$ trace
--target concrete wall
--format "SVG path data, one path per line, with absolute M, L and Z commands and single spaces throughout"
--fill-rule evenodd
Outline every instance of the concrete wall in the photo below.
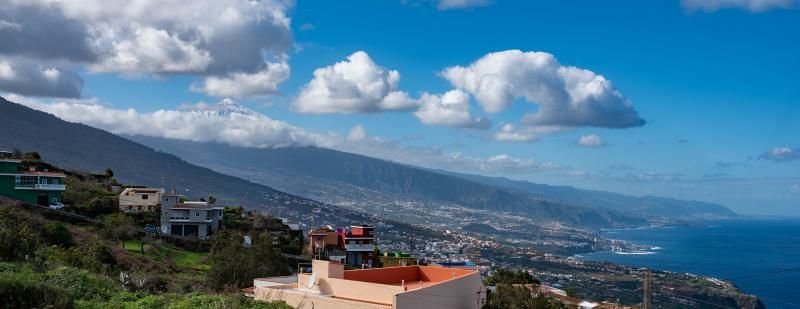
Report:
M 401 280 L 405 280 L 406 282 L 422 280 L 417 266 L 408 266 L 406 267 L 399 267 L 383 268 L 379 269 L 379 276 L 377 270 L 368 269 L 366 270 L 349 270 L 344 273 L 344 279 L 384 284 L 395 284 L 401 282 Z
M 471 274 L 462 276 L 454 280 L 443 282 L 429 286 L 423 289 L 418 289 L 397 294 L 394 302 L 397 309 L 443 308 L 473 308 L 478 309 L 485 303 L 486 291 L 480 278 L 480 273 L 473 273 Z
M 400 286 L 369 283 L 333 278 L 324 278 L 317 277 L 314 286 L 309 290 L 326 295 L 333 295 L 344 298 L 363 301 L 368 301 L 389 304 L 393 303 L 395 294 L 405 290 Z M 310 281 L 311 274 L 299 274 L 298 286 L 302 289 L 306 289 L 309 279 Z
M 393 307 L 360 302 L 356 302 L 326 297 L 322 297 L 310 294 L 293 292 L 272 288 L 261 288 L 257 287 L 254 294 L 256 300 L 265 301 L 283 300 L 292 307 L 299 309 L 366 309 L 373 308 L 388 309 Z M 292 288 L 292 286 L 286 286 L 286 288 Z

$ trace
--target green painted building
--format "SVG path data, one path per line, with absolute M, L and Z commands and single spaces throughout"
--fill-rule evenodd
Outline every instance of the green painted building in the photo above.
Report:
M 29 203 L 43 205 L 61 203 L 61 197 L 62 193 L 65 189 L 65 175 L 62 173 L 56 173 L 45 171 L 38 171 L 24 170 L 20 160 L 13 159 L 12 154 L 4 151 L 0 151 L 0 196 L 3 196 L 24 201 Z

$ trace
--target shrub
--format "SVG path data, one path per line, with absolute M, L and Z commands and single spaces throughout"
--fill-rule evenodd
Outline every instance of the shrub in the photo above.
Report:
M 252 284 L 252 278 L 265 277 L 288 274 L 288 265 L 278 250 L 274 249 L 272 240 L 267 233 L 261 233 L 253 236 L 252 245 L 246 249 L 243 245 L 243 234 L 223 231 L 217 233 L 214 237 L 211 252 L 208 257 L 211 268 L 207 274 L 209 287 L 220 291 L 227 288 L 240 288 Z
M 113 283 L 106 278 L 95 275 L 85 270 L 82 270 L 71 267 L 62 266 L 52 270 L 47 273 L 47 283 L 55 286 L 62 287 L 71 293 L 74 298 L 82 300 L 98 299 L 108 299 L 113 291 L 112 290 Z
M 65 225 L 58 223 L 50 223 L 45 225 L 44 230 L 45 230 L 44 237 L 46 242 L 51 245 L 55 245 L 67 248 L 74 246 L 74 241 L 72 235 Z
M 46 307 L 59 308 L 71 308 L 73 305 L 72 297 L 69 292 L 59 287 L 42 282 L 41 278 L 35 274 L 27 273 L 4 272 L 0 274 L 0 298 L 3 302 L 3 307 L 8 308 L 42 308 Z
M 0 208 L 0 260 L 12 261 L 32 258 L 38 246 L 42 241 L 39 232 L 42 226 L 22 212 L 18 207 L 8 206 L 4 206 Z
M 145 277 L 143 287 L 142 286 L 143 291 L 153 294 L 158 293 L 162 293 L 167 291 L 169 286 L 169 281 L 166 277 L 159 275 L 151 275 Z

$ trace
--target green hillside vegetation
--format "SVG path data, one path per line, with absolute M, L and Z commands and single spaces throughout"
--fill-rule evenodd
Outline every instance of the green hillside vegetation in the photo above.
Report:
M 517 308 L 518 309 L 551 309 L 566 308 L 566 306 L 558 300 L 540 292 L 538 288 L 540 281 L 527 272 L 520 270 L 511 270 L 502 268 L 493 272 L 491 275 L 484 279 L 484 283 L 488 286 L 496 286 L 496 290 L 487 294 L 487 301 L 483 308 L 484 309 Z
M 107 184 L 116 182 L 107 170 L 108 177 L 96 177 L 91 174 L 66 171 L 68 175 L 64 199 L 68 204 L 67 211 L 92 218 L 80 219 L 0 197 L 0 296 L 4 307 L 18 308 L 291 308 L 283 302 L 256 302 L 242 295 L 240 288 L 252 286 L 252 278 L 291 274 L 289 263 L 281 254 L 283 246 L 291 253 L 299 252 L 297 241 L 276 231 L 276 218 L 245 211 L 238 207 L 226 207 L 231 227 L 220 230 L 208 243 L 177 242 L 142 233 L 138 229 L 148 223 L 158 223 L 158 213 L 128 214 L 118 212 L 116 195 L 107 190 Z M 252 235 L 252 245 L 244 247 L 243 235 Z

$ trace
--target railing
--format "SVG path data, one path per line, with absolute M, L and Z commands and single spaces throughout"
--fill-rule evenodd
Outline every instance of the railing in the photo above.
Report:
M 15 189 L 26 189 L 47 190 L 62 190 L 62 191 L 66 189 L 66 185 L 62 184 L 30 184 L 18 183 L 16 184 L 15 185 Z
M 348 251 L 372 251 L 374 248 L 374 244 L 346 244 L 344 248 Z

